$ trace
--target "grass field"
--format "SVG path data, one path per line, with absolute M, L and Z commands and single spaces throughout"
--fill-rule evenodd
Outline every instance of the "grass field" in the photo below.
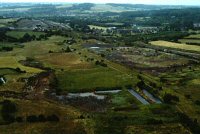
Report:
M 200 46 L 193 45 L 189 45 L 176 43 L 165 41 L 153 41 L 149 43 L 152 45 L 164 47 L 172 48 L 185 50 L 192 51 L 200 52 Z
M 63 91 L 74 92 L 82 92 L 93 91 L 98 87 L 106 88 L 117 87 L 121 87 L 130 84 L 132 84 L 132 80 L 131 77 L 108 68 L 98 67 L 93 69 L 79 70 L 72 70 L 58 73 L 59 88 L 63 90 Z
M 37 39 L 40 35 L 44 35 L 46 33 L 41 32 L 27 31 L 9 31 L 5 34 L 8 36 L 18 39 L 22 38 L 22 37 L 27 33 L 32 36 L 33 35 L 35 35 Z

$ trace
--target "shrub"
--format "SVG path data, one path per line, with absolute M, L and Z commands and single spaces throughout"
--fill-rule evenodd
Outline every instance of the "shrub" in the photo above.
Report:
M 2 116 L 4 120 L 5 121 L 10 123 L 15 121 L 14 115 L 16 111 L 17 113 L 17 108 L 16 104 L 12 102 L 9 100 L 4 100 L 3 102 L 2 111 L 1 109 Z
M 58 122 L 59 120 L 58 115 L 57 117 L 54 113 L 53 115 L 47 116 L 47 121 Z
M 168 104 L 175 102 L 179 102 L 179 98 L 177 96 L 173 95 L 172 95 L 168 93 L 169 94 L 165 94 L 163 98 L 163 101 L 166 103 L 170 103 Z
M 35 115 L 31 115 L 27 117 L 26 121 L 31 123 L 38 122 L 38 117 Z
M 23 122 L 23 118 L 21 117 L 16 117 L 15 121 L 20 123 Z
M 45 122 L 46 121 L 46 117 L 45 116 L 41 114 L 41 115 L 38 116 L 38 121 L 41 122 Z

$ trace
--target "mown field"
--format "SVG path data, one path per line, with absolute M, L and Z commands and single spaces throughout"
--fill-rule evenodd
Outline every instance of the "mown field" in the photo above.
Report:
M 192 45 L 188 45 L 184 44 L 176 43 L 165 41 L 153 41 L 149 43 L 152 45 L 164 47 L 172 48 L 184 50 L 193 51 L 200 52 L 200 46 Z

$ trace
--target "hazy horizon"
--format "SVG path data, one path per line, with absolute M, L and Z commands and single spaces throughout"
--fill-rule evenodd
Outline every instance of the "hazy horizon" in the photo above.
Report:
M 163 0 L 135 0 L 130 2 L 130 0 L 123 0 L 123 2 L 120 0 L 108 0 L 104 1 L 100 0 L 73 0 L 75 1 L 69 0 L 41 0 L 43 1 L 39 0 L 33 0 L 35 1 L 26 0 L 0 0 L 0 3 L 100 3 L 98 4 L 103 3 L 114 3 L 131 4 L 142 4 L 159 5 L 200 5 L 200 1 L 198 0 L 183 0 L 185 1 L 181 0 L 167 0 L 169 1 Z

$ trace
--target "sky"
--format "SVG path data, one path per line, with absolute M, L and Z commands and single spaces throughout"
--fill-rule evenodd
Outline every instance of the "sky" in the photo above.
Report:
M 166 5 L 200 5 L 200 0 L 0 0 L 0 4 L 2 2 L 12 2 L 16 3 L 21 2 L 41 2 L 39 3 L 48 2 L 52 3 L 54 2 L 58 2 L 75 3 L 82 3 L 86 2 L 95 3 L 124 3 L 141 4 L 149 4 Z

